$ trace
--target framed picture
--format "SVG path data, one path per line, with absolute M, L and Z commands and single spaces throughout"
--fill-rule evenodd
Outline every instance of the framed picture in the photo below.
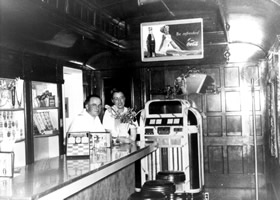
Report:
M 0 177 L 13 177 L 14 167 L 14 153 L 12 152 L 0 152 Z
M 193 19 L 176 20 L 166 21 L 151 22 L 145 23 L 141 23 L 140 27 L 141 33 L 141 59 L 143 62 L 160 61 L 178 60 L 191 59 L 201 59 L 204 57 L 203 34 L 203 18 L 195 18 Z

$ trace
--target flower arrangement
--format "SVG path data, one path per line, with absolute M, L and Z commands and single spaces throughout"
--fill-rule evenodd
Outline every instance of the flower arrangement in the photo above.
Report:
M 135 120 L 137 115 L 140 111 L 136 113 L 133 108 L 127 108 L 127 112 L 123 113 L 121 113 L 117 110 L 116 110 L 112 107 L 108 105 L 105 105 L 105 107 L 111 114 L 115 119 L 119 119 L 121 123 L 127 123 L 133 125 L 135 124 L 133 123 Z

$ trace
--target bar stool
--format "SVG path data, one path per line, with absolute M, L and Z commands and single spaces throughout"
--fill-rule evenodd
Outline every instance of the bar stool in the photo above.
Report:
M 174 194 L 176 190 L 176 187 L 174 183 L 170 181 L 166 180 L 149 180 L 151 181 L 146 181 L 143 185 L 142 190 L 141 190 L 143 193 L 148 192 L 160 192 L 166 195 L 167 199 L 173 199 Z
M 157 173 L 156 178 L 158 180 L 166 180 L 170 181 L 174 183 L 176 187 L 176 189 L 175 193 L 184 193 L 185 191 L 185 185 L 184 185 L 186 177 L 184 172 L 180 171 L 161 171 Z
M 142 192 L 136 192 L 130 195 L 128 199 L 129 200 L 167 200 L 166 194 L 165 196 L 164 194 L 160 192 L 148 191 L 144 191 L 146 192 L 140 191 Z

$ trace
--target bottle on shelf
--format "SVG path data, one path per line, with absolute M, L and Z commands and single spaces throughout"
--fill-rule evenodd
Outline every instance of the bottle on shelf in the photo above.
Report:
M 148 33 L 146 44 L 147 42 L 148 57 L 154 57 L 156 56 L 155 49 L 156 44 L 155 43 L 155 38 L 153 33 L 153 29 L 154 28 L 150 27 L 148 28 L 149 32 L 149 35 Z

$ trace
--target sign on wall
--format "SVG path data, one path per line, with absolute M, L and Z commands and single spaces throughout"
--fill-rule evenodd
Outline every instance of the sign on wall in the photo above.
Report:
M 14 167 L 14 153 L 12 152 L 0 152 L 0 177 L 13 177 Z
M 194 19 L 176 20 L 168 21 L 164 21 L 144 23 L 140 24 L 141 32 L 141 59 L 143 62 L 158 61 L 180 60 L 189 59 L 200 59 L 204 57 L 203 36 L 203 18 L 196 18 Z

